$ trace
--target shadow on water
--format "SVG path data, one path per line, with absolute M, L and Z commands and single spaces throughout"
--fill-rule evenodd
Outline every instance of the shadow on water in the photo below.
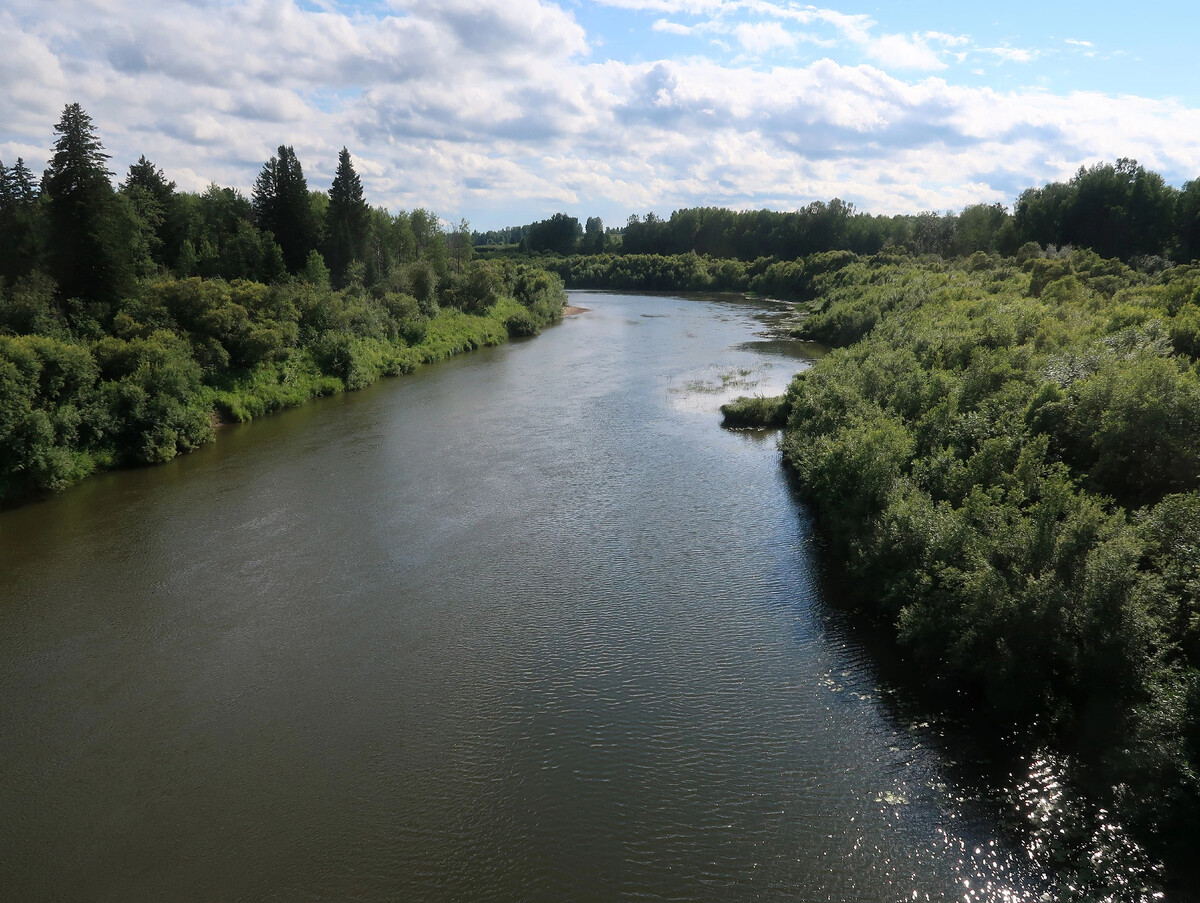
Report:
M 823 542 L 794 473 L 784 467 L 790 494 L 802 519 L 809 523 L 820 593 L 817 614 L 827 645 L 840 649 L 860 679 L 876 689 L 885 714 L 899 728 L 935 752 L 947 786 L 941 802 L 952 824 L 995 826 L 1004 845 L 1022 855 L 992 857 L 987 844 L 947 835 L 947 853 L 960 855 L 964 874 L 1020 873 L 1026 886 L 1033 886 L 1040 900 L 1058 903 L 1197 903 L 1200 874 L 1192 863 L 1172 863 L 1171 875 L 1112 818 L 1110 812 L 1086 796 L 1077 779 L 1079 764 L 1049 748 L 1033 727 L 1001 726 L 972 704 L 971 695 L 935 676 L 917 672 L 897 644 L 891 627 L 853 603 L 862 592 L 842 573 Z M 992 893 L 965 878 L 964 901 L 1000 901 L 1027 899 L 998 888 Z M 757 432 L 778 436 L 778 430 Z

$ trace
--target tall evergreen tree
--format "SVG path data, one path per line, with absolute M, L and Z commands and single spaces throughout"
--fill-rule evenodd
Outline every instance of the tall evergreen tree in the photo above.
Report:
M 365 253 L 369 220 L 369 208 L 364 199 L 361 181 L 353 166 L 347 148 L 343 147 L 340 152 L 337 170 L 329 192 L 329 204 L 326 214 L 326 220 L 324 257 L 334 285 L 340 287 L 344 286 L 348 269 L 351 263 L 364 257 Z
M 0 163 L 0 276 L 11 282 L 28 274 L 39 266 L 41 255 L 40 229 L 37 183 L 21 157 L 11 169 Z
M 76 102 L 65 106 L 60 122 L 53 128 L 58 136 L 54 145 L 55 153 L 43 177 L 42 188 L 48 199 L 49 237 L 53 273 L 63 297 L 76 297 L 107 302 L 115 300 L 127 284 L 129 273 L 121 248 L 116 245 L 124 230 L 117 221 L 118 212 L 106 162 L 109 158 L 96 134 L 91 118 Z
M 176 182 L 167 180 L 161 168 L 157 167 L 142 154 L 136 163 L 130 165 L 128 173 L 122 185 L 123 190 L 136 186 L 140 187 L 148 192 L 165 208 L 174 197 L 176 186 Z
M 33 174 L 28 168 L 22 158 L 18 157 L 16 163 L 12 168 L 7 170 L 0 163 L 0 180 L 3 184 L 2 192 L 6 203 L 28 207 L 35 203 L 38 197 L 38 186 Z
M 316 234 L 306 181 L 300 164 L 292 147 L 280 145 L 276 156 L 267 161 L 255 182 L 252 199 L 255 223 L 260 229 L 272 233 L 282 252 L 289 273 L 296 273 L 303 267 L 309 254 L 316 246 Z

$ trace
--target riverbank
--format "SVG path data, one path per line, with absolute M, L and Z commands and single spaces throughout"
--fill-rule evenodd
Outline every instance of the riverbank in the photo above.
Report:
M 1200 382 L 1195 370 L 1200 272 L 1183 266 L 1152 277 L 1085 251 L 1067 257 L 937 264 L 865 258 L 843 266 L 796 335 L 840 347 L 793 381 L 782 453 L 824 534 L 827 561 L 845 576 L 851 599 L 896 639 L 915 681 L 944 687 L 959 703 L 979 710 L 1002 732 L 1020 732 L 1078 761 L 1074 780 L 1153 852 L 1185 867 L 1200 826 L 1200 790 L 1193 764 L 1200 759 L 1200 605 L 1192 551 L 1200 540 Z
M 0 507 L 9 507 L 75 484 L 94 473 L 122 466 L 162 463 L 214 440 L 219 422 L 245 422 L 319 397 L 362 388 L 383 377 L 411 373 L 418 367 L 519 336 L 531 336 L 562 318 L 566 295 L 557 277 L 529 268 L 483 273 L 488 280 L 448 287 L 440 302 L 392 292 L 372 293 L 357 287 L 338 291 L 297 281 L 268 285 L 241 280 L 160 278 L 143 284 L 115 310 L 83 307 L 77 316 L 57 315 L 52 283 L 22 301 L 45 309 L 25 334 L 0 335 L 0 491 Z

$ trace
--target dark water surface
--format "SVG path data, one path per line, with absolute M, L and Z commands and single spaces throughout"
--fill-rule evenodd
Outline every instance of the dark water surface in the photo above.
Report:
M 807 351 L 771 340 L 769 307 L 742 302 L 581 293 L 572 300 L 592 310 L 533 340 L 479 353 L 224 433 L 216 445 L 160 468 L 103 476 L 52 500 L 0 515 L 0 900 L 1020 900 L 1036 889 L 1036 866 L 1004 847 L 995 828 L 965 810 L 945 762 L 920 725 L 906 725 L 879 691 L 867 658 L 832 621 L 819 597 L 806 516 L 788 491 L 774 437 L 721 431 L 715 407 L 732 395 L 779 392 Z

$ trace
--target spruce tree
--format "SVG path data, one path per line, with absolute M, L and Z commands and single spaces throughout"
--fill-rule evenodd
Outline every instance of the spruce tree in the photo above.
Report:
M 329 192 L 330 203 L 326 215 L 326 236 L 324 257 L 334 285 L 340 287 L 345 285 L 347 273 L 351 263 L 364 257 L 369 219 L 369 208 L 364 199 L 361 181 L 354 168 L 347 148 L 343 147 L 340 152 L 337 170 Z
M 316 246 L 316 231 L 311 209 L 306 181 L 299 162 L 292 147 L 280 145 L 276 156 L 267 161 L 255 182 L 252 200 L 256 226 L 271 233 L 282 251 L 285 264 L 289 272 L 296 273 L 303 267 L 309 254 Z
M 0 217 L 12 209 L 14 200 L 13 181 L 12 177 L 8 168 L 4 166 L 3 161 L 0 159 Z
M 22 158 L 18 157 L 15 165 L 9 172 L 15 200 L 20 204 L 30 208 L 37 201 L 39 193 L 37 182 Z
M 75 297 L 106 302 L 115 301 L 128 284 L 128 268 L 117 245 L 122 229 L 106 162 L 109 158 L 96 134 L 91 118 L 76 102 L 65 106 L 60 122 L 53 128 L 57 135 L 54 146 L 55 153 L 43 177 L 42 188 L 48 199 L 48 219 L 52 272 L 63 298 Z
M 37 184 L 22 158 L 18 158 L 13 168 L 6 168 L 0 161 L 0 276 L 11 283 L 40 266 L 39 215 Z

